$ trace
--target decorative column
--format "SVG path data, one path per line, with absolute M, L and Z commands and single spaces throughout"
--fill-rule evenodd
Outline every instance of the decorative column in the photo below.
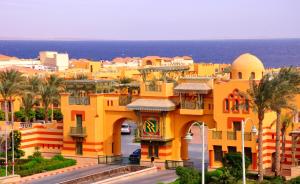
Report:
M 209 167 L 212 168 L 214 164 L 214 150 L 209 150 Z
M 295 134 L 291 134 L 292 136 L 292 151 L 291 149 L 292 155 L 292 166 L 296 166 L 295 160 L 296 161 L 295 157 L 296 147 L 296 135 Z

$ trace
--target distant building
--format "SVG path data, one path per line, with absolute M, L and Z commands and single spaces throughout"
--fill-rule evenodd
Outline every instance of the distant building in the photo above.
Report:
M 61 53 L 46 51 L 44 51 L 39 53 L 39 57 L 42 65 L 43 64 L 45 66 L 52 67 L 56 70 L 61 71 L 65 70 L 69 68 L 69 57 L 67 53 Z
M 32 68 L 36 65 L 40 65 L 40 60 L 36 59 L 21 59 L 14 57 L 4 55 L 0 55 L 0 68 L 3 68 L 13 66 L 25 67 Z

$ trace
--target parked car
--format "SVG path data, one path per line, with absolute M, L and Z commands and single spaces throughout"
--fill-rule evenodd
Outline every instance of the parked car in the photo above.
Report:
M 131 134 L 131 129 L 129 124 L 125 123 L 123 123 L 121 127 L 121 133 L 124 134 Z
M 129 157 L 130 164 L 131 163 L 139 163 L 140 162 L 141 154 L 141 149 L 136 149 Z

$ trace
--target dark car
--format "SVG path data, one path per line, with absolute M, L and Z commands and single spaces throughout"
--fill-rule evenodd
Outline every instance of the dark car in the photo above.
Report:
M 129 157 L 130 164 L 131 163 L 139 163 L 140 162 L 141 154 L 141 149 L 136 149 Z

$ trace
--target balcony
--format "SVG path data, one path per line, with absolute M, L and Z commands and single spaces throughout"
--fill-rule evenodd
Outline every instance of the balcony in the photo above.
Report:
M 222 131 L 212 131 L 212 139 L 222 139 Z
M 201 103 L 198 101 L 194 101 L 182 100 L 180 104 L 180 114 L 193 115 L 203 115 L 204 113 L 203 103 Z
M 87 136 L 86 132 L 86 128 L 84 127 L 70 127 L 70 131 L 69 134 L 72 138 L 73 137 L 83 138 Z
M 155 84 L 155 85 L 148 84 L 146 85 L 145 86 L 145 91 L 152 92 L 161 92 L 162 90 L 162 85 Z
M 132 97 L 130 96 L 119 96 L 119 106 L 125 106 L 132 102 Z
M 88 105 L 90 104 L 90 100 L 89 96 L 81 97 L 69 96 L 69 105 Z
M 237 140 L 237 133 L 235 132 L 227 132 L 227 140 Z

